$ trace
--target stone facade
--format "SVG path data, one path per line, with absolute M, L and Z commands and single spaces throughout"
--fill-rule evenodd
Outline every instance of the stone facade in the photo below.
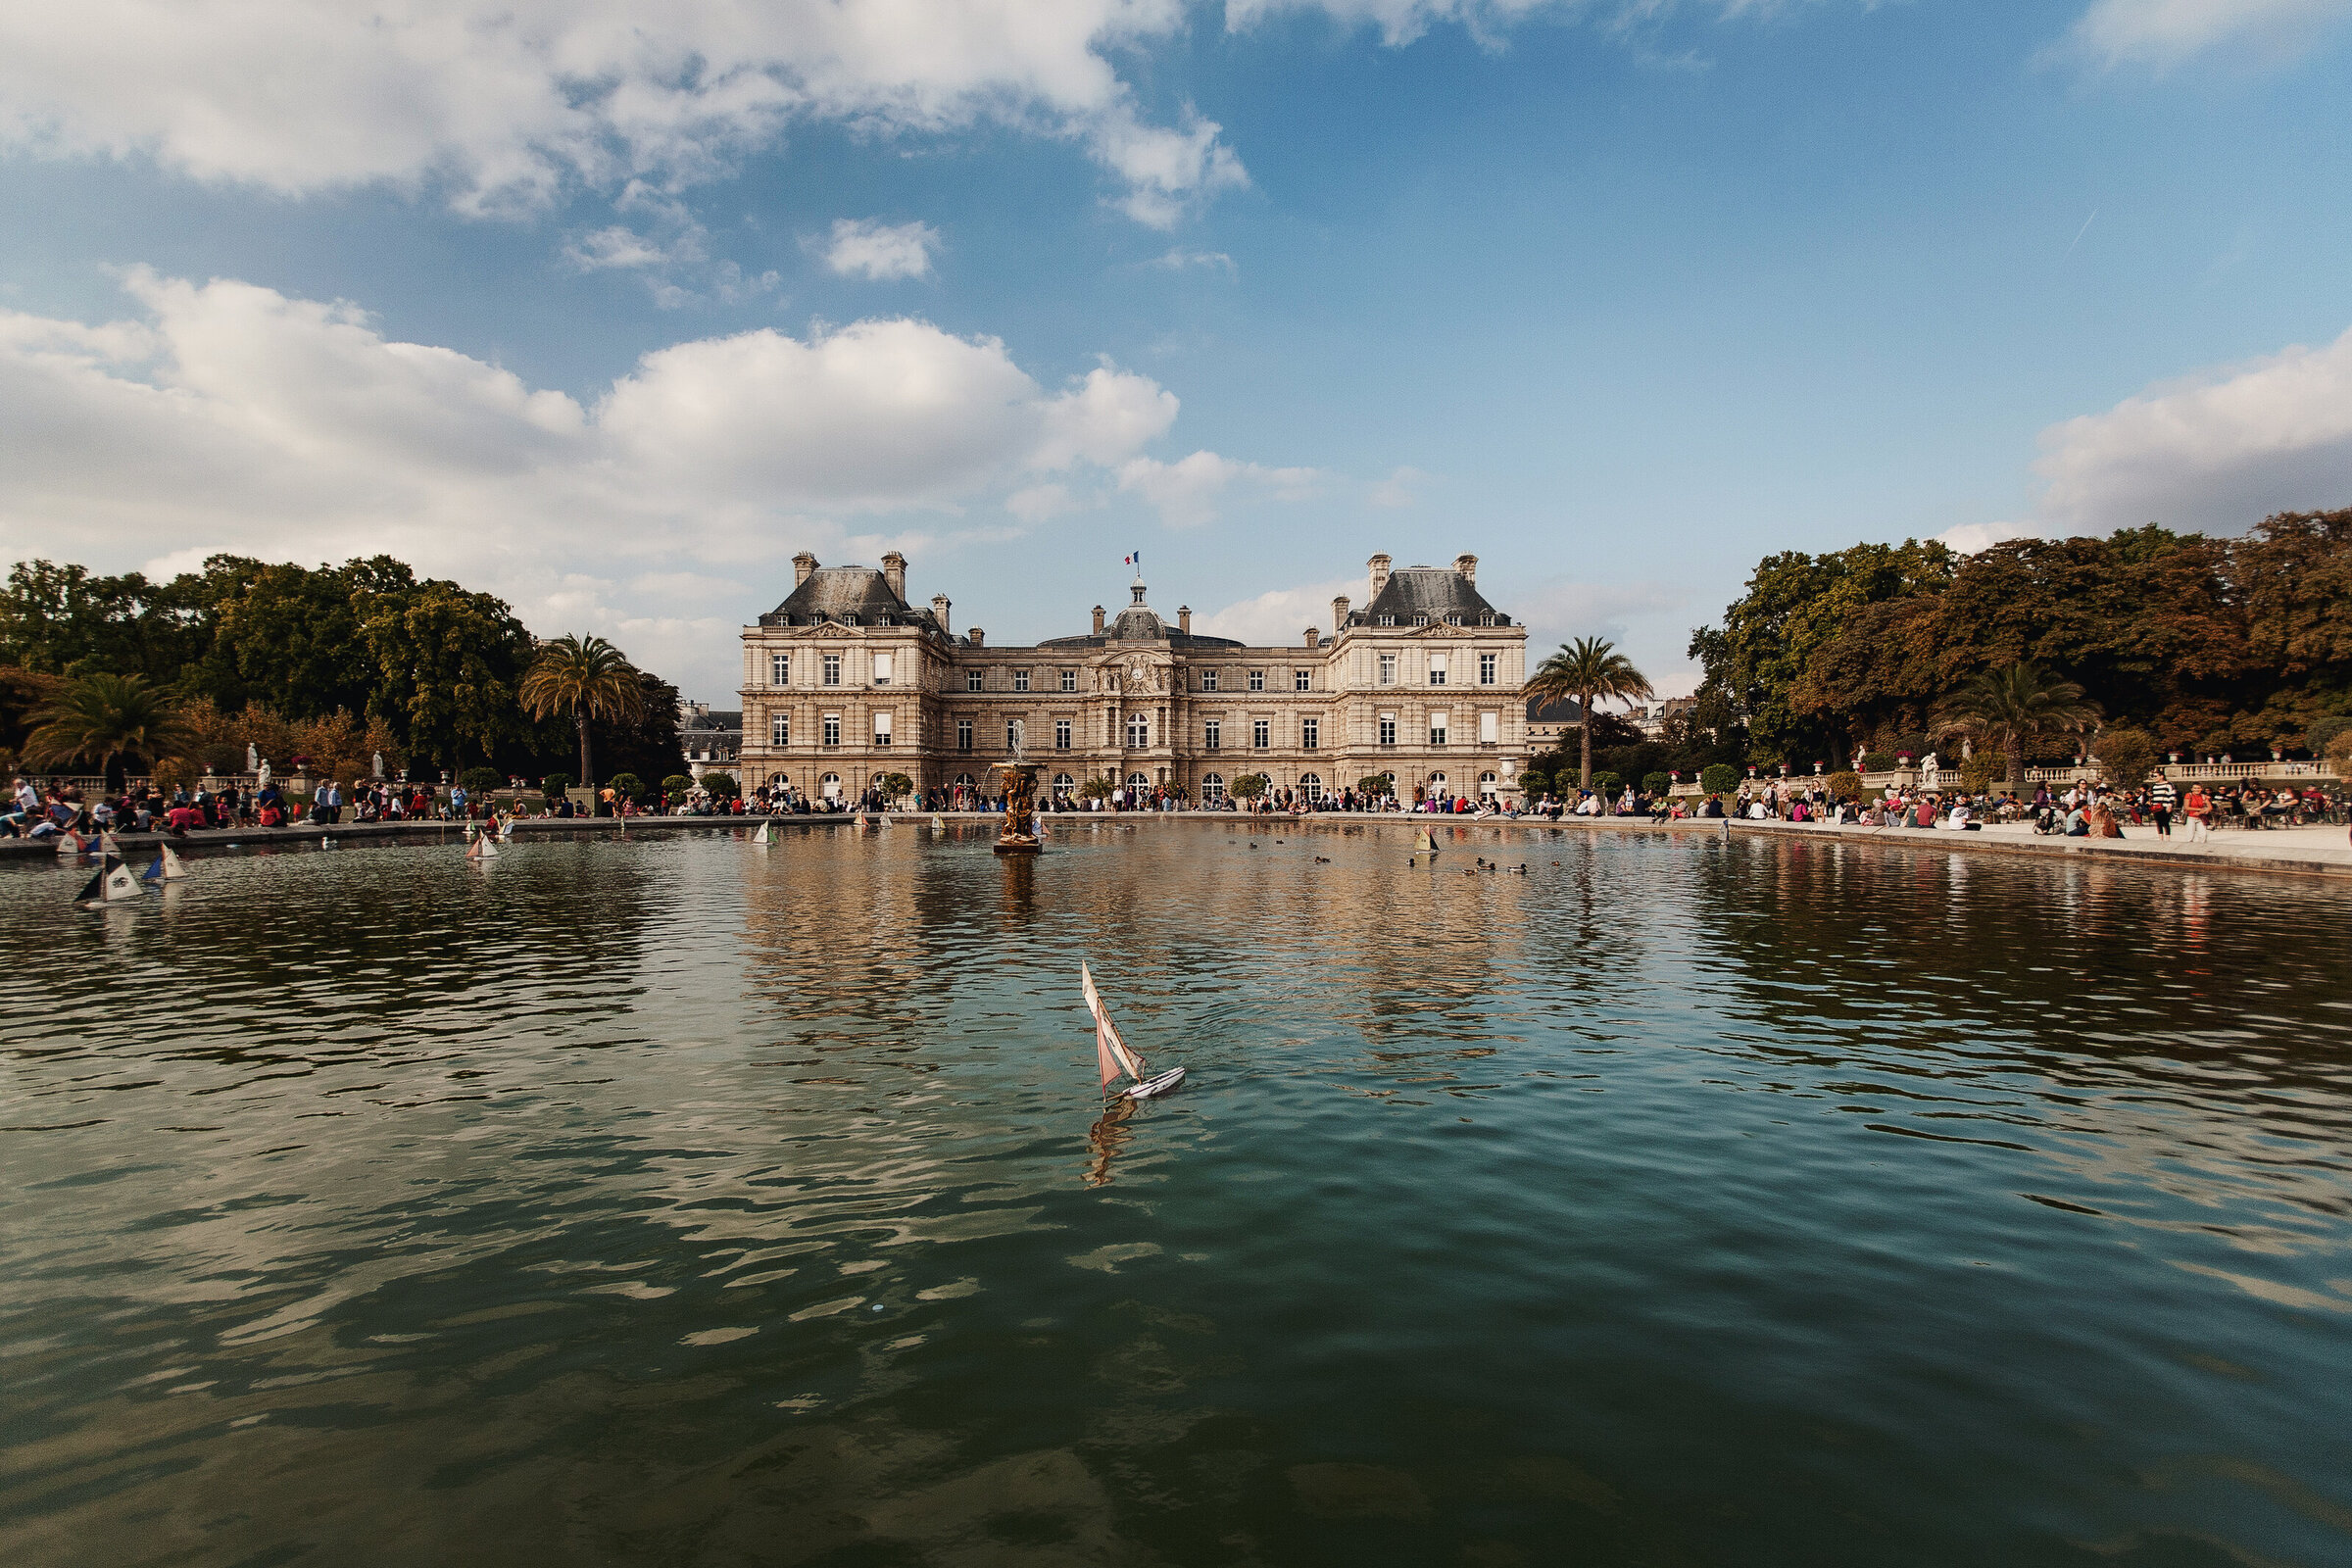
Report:
M 986 783 L 987 769 L 1015 750 L 1040 767 L 1040 788 L 1074 794 L 1089 779 L 1181 787 L 1194 801 L 1214 800 L 1244 773 L 1312 796 L 1389 773 L 1402 799 L 1424 793 L 1513 794 L 1526 757 L 1526 630 L 1476 590 L 1476 558 L 1461 555 L 1451 566 L 1395 569 L 1388 555 L 1372 556 L 1366 606 L 1335 599 L 1331 632 L 1307 626 L 1293 647 L 1255 647 L 1192 632 L 1189 607 L 1170 624 L 1150 608 L 1140 576 L 1115 618 L 1096 606 L 1091 631 L 1028 646 L 991 646 L 978 626 L 954 634 L 945 594 L 920 609 L 906 599 L 905 558 L 887 554 L 880 567 L 821 567 L 807 552 L 796 558 L 796 587 L 779 607 L 743 631 L 741 785 L 790 787 L 803 795 L 856 797 L 873 777 L 901 772 L 920 788 Z

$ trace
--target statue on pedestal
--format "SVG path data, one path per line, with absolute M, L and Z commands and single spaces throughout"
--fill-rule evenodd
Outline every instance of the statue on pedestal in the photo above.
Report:
M 1037 766 L 1014 760 L 1000 764 L 998 770 L 1004 801 L 1004 808 L 995 852 L 1000 855 L 1032 855 L 1042 852 L 1042 842 L 1038 832 L 1034 791 Z

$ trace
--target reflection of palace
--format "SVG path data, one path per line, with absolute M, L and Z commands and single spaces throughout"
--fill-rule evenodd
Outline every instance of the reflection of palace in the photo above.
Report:
M 858 794 L 872 776 L 903 772 L 919 788 L 979 782 L 1015 746 L 1040 767 L 1041 786 L 1068 793 L 1089 778 L 1180 787 L 1200 801 L 1221 798 L 1234 777 L 1254 772 L 1314 798 L 1371 775 L 1393 775 L 1398 795 L 1511 793 L 1525 754 L 1525 630 L 1477 592 L 1475 556 L 1459 556 L 1450 567 L 1393 567 L 1387 554 L 1371 557 L 1368 604 L 1334 599 L 1332 632 L 1306 626 L 1298 646 L 1262 649 L 1192 632 L 1189 607 L 1170 625 L 1147 606 L 1140 576 L 1115 618 L 1097 606 L 1091 632 L 1027 646 L 990 647 L 978 626 L 953 635 L 945 594 L 918 610 L 906 601 L 905 557 L 886 554 L 881 567 L 823 567 L 803 552 L 790 597 L 744 632 L 742 785 L 787 784 L 808 795 Z

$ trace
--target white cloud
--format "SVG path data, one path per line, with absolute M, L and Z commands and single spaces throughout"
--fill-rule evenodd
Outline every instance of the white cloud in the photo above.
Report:
M 1622 645 L 1626 642 L 1632 617 L 1682 611 L 1688 603 L 1688 595 L 1656 582 L 1606 584 L 1555 578 L 1526 589 L 1514 588 L 1505 607 L 1528 626 L 1530 668 L 1570 638 L 1600 636 Z M 1488 589 L 1490 598 L 1497 597 L 1494 588 Z
M 872 319 L 798 338 L 768 329 L 679 343 L 653 353 L 588 403 L 447 348 L 389 340 L 353 305 L 301 300 L 239 281 L 193 283 L 135 269 L 124 277 L 137 317 L 96 325 L 0 310 L 0 560 L 41 555 L 116 571 L 159 560 L 187 564 L 219 549 L 309 563 L 384 552 L 509 598 L 535 631 L 601 630 L 698 695 L 722 696 L 735 686 L 733 628 L 768 604 L 741 603 L 742 583 L 774 577 L 793 549 L 869 560 L 894 547 L 917 556 L 940 541 L 908 516 L 951 524 L 961 508 L 1000 502 L 1030 522 L 1073 506 L 1071 479 L 1099 485 L 1173 423 L 1178 401 L 1148 378 L 1105 364 L 1057 391 L 1043 387 L 992 337 L 960 337 L 917 319 Z M 1303 473 L 1232 466 L 1241 474 Z
M 1180 271 L 1196 268 L 1225 271 L 1229 276 L 1237 270 L 1231 256 L 1223 252 L 1193 250 L 1173 248 L 1147 265 L 1164 270 Z
M 1167 524 L 1174 527 L 1198 526 L 1214 520 L 1226 493 L 1238 484 L 1245 490 L 1288 500 L 1308 496 L 1323 476 L 1311 467 L 1275 467 L 1232 460 L 1202 449 L 1171 464 L 1144 456 L 1130 459 L 1118 467 L 1118 489 L 1137 494 L 1156 508 Z
M 1365 581 L 1359 576 L 1265 592 L 1196 619 L 1196 629 L 1205 635 L 1234 638 L 1253 646 L 1290 646 L 1301 643 L 1304 629 L 1311 624 L 1328 637 L 1336 630 L 1331 621 L 1333 598 L 1350 596 L 1355 609 L 1361 609 Z
M 0 142 L 54 156 L 145 157 L 195 179 L 242 183 L 291 195 L 378 183 L 440 190 L 461 211 L 491 213 L 543 207 L 571 185 L 611 188 L 638 180 L 671 191 L 723 172 L 742 155 L 773 145 L 795 122 L 831 122 L 885 134 L 950 134 L 985 122 L 1077 141 L 1125 187 L 1119 204 L 1147 222 L 1166 222 L 1188 203 L 1247 179 L 1215 124 L 1189 114 L 1174 127 L 1145 122 L 1109 56 L 1176 33 L 1187 24 L 1184 0 L 674 0 L 661 7 L 610 0 L 81 0 L 74 6 L 0 6 Z
M 890 226 L 877 220 L 842 220 L 834 221 L 829 240 L 818 247 L 829 270 L 837 274 L 885 281 L 927 276 L 931 270 L 931 251 L 939 244 L 938 232 L 920 220 Z
M 2006 520 L 1986 523 L 1968 523 L 1955 526 L 1934 537 L 1959 554 L 1972 555 L 2008 539 L 2034 536 L 2039 530 L 2029 524 Z
M 2035 513 L 2042 526 L 2062 532 L 2102 531 L 2153 521 L 2180 528 L 2237 531 L 2275 511 L 2352 505 L 2352 330 L 2318 350 L 2296 346 L 2266 359 L 2151 388 L 2104 413 L 2074 418 L 2044 430 L 2035 472 L 2046 484 Z
M 2136 66 L 2163 70 L 2209 51 L 2230 48 L 2272 58 L 2290 56 L 2307 48 L 2326 31 L 2352 17 L 2352 0 L 2094 0 L 2070 32 L 2069 43 L 2077 54 L 2106 68 Z
M 1413 506 L 1418 501 L 1413 489 L 1429 475 L 1413 467 L 1404 465 L 1394 469 L 1388 478 L 1374 485 L 1369 492 L 1367 499 L 1371 505 L 1386 509 L 1399 509 Z

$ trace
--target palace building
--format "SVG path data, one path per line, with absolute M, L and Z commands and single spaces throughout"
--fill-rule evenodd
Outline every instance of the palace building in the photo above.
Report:
M 1180 787 L 1195 801 L 1221 800 L 1233 778 L 1255 773 L 1310 799 L 1387 774 L 1398 796 L 1514 794 L 1526 750 L 1526 631 L 1476 588 L 1477 558 L 1463 554 L 1448 567 L 1393 567 L 1389 555 L 1371 557 L 1365 606 L 1335 598 L 1330 631 L 1308 625 L 1292 647 L 1255 647 L 1192 631 L 1189 607 L 1170 623 L 1149 607 L 1140 574 L 1115 617 L 1095 607 L 1090 631 L 1027 646 L 992 646 L 979 626 L 954 633 L 946 594 L 919 608 L 906 599 L 906 560 L 894 551 L 877 567 L 821 565 L 806 551 L 795 558 L 795 587 L 782 604 L 744 630 L 740 783 L 822 798 L 856 798 L 875 778 L 902 773 L 917 787 L 990 787 L 989 767 L 1016 754 L 1039 767 L 1039 789 L 1073 795 L 1089 780 Z

